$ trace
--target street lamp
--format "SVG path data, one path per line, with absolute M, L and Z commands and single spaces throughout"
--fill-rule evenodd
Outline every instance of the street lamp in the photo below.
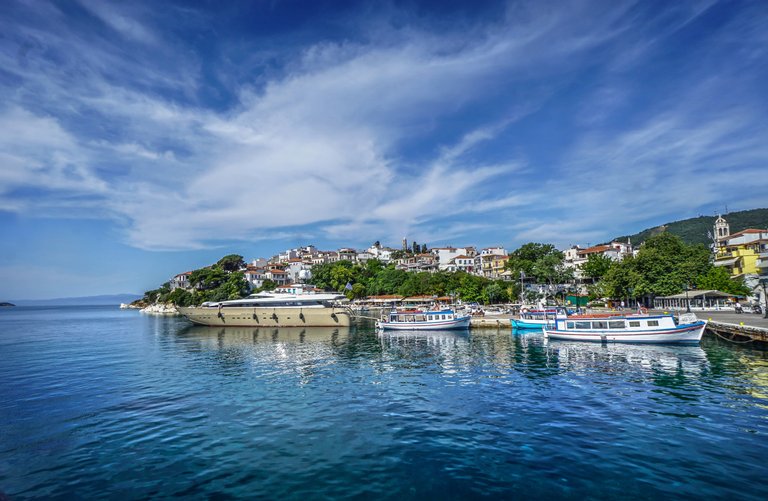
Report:
M 689 298 L 688 291 L 690 287 L 690 284 L 687 283 L 685 286 L 686 298 L 686 312 L 689 313 L 691 312 L 690 306 L 690 302 Z

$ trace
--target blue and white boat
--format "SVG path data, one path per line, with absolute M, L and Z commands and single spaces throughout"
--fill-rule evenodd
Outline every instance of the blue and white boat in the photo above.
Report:
M 512 318 L 511 322 L 513 329 L 524 330 L 533 330 L 540 331 L 545 327 L 554 327 L 554 321 L 558 315 L 565 316 L 566 312 L 561 308 L 549 308 L 541 310 L 526 310 L 522 311 L 518 318 Z
M 641 315 L 609 316 L 581 315 L 561 318 L 557 318 L 553 327 L 543 329 L 546 339 L 578 341 L 611 342 L 654 343 L 699 344 L 708 321 L 698 320 L 694 314 L 683 314 L 677 322 L 673 315 Z
M 469 328 L 471 316 L 468 314 L 461 314 L 449 308 L 438 310 L 401 310 L 393 309 L 389 313 L 385 314 L 381 320 L 377 322 L 377 329 L 382 330 L 435 330 L 458 329 L 465 329 Z

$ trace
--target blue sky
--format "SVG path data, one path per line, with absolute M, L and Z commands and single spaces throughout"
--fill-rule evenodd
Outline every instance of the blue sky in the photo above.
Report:
M 404 236 L 429 245 L 504 245 L 510 250 L 530 240 L 560 245 L 595 243 L 673 220 L 768 205 L 768 3 L 763 1 L 403 2 L 280 1 L 230 2 L 104 2 L 88 0 L 54 2 L 5 0 L 0 5 L 0 300 L 138 292 L 155 287 L 176 273 L 200 267 L 234 251 L 252 259 L 299 245 L 368 247 L 375 240 L 396 246 Z

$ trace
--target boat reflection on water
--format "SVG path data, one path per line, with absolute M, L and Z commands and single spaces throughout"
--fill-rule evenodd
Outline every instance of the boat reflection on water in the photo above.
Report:
M 700 346 L 680 345 L 627 344 L 613 343 L 598 344 L 589 342 L 567 341 L 549 342 L 545 340 L 544 345 L 552 354 L 556 354 L 557 359 L 561 367 L 570 370 L 577 371 L 585 369 L 603 369 L 609 366 L 633 366 L 641 369 L 646 372 L 655 373 L 661 372 L 671 374 L 701 375 L 709 370 L 709 361 L 704 350 Z
M 263 343 L 334 343 L 345 342 L 350 336 L 350 327 L 214 327 L 198 325 L 191 325 L 178 333 L 188 339 L 197 339 L 201 341 L 214 341 L 220 345 L 233 345 Z
M 424 343 L 432 345 L 451 345 L 464 344 L 468 343 L 469 338 L 469 334 L 468 330 L 446 330 L 412 331 L 405 330 L 397 331 L 384 331 L 378 330 L 377 334 L 383 343 L 390 344 Z

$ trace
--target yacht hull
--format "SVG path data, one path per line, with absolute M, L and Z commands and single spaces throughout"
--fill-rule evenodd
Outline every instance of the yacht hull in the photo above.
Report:
M 350 313 L 344 308 L 308 308 L 286 307 L 228 307 L 219 309 L 210 307 L 178 307 L 179 313 L 194 323 L 201 325 L 214 326 L 269 327 L 330 327 L 349 326 L 351 322 Z

